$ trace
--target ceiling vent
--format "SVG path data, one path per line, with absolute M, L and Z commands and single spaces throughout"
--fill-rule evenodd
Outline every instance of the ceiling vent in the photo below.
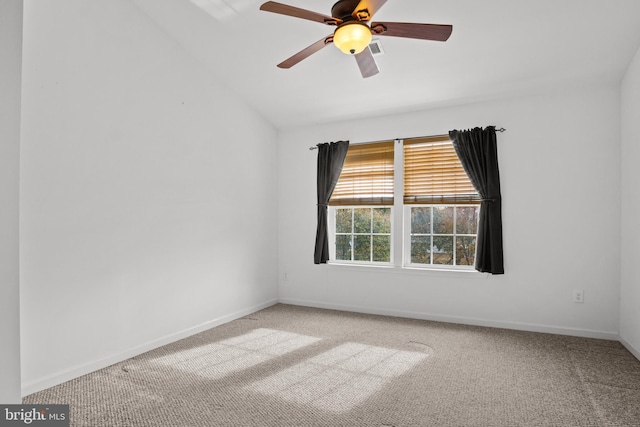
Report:
M 384 49 L 383 51 L 382 45 L 379 39 L 373 39 L 371 43 L 369 44 L 369 48 L 372 54 L 375 55 L 380 55 L 384 54 Z

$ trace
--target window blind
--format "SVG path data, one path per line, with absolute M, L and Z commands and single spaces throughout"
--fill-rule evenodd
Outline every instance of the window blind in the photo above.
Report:
M 394 141 L 385 141 L 376 143 L 360 144 L 354 144 L 349 146 L 342 171 L 331 198 L 328 204 L 333 206 L 340 205 L 393 205 L 394 201 L 393 194 L 394 188 Z
M 416 138 L 404 141 L 404 204 L 477 204 L 482 200 L 470 181 L 459 160 L 451 141 L 448 136 Z

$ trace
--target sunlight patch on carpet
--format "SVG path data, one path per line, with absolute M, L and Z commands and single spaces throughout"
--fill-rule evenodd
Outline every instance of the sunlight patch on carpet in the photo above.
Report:
M 278 397 L 292 403 L 307 404 L 327 411 L 340 412 L 350 410 L 374 394 L 392 379 L 403 374 L 429 356 L 423 353 L 403 351 L 355 343 L 347 343 L 335 348 L 254 383 L 249 386 L 250 390 Z
M 196 374 L 202 377 L 210 379 L 218 379 L 239 371 L 246 369 L 317 342 L 319 338 L 265 328 L 260 328 L 243 335 L 214 343 L 181 351 L 153 359 L 152 362 L 161 365 Z

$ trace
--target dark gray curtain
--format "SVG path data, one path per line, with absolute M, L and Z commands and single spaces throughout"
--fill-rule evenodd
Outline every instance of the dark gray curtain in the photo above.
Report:
M 478 271 L 496 274 L 504 274 L 500 182 L 499 175 L 496 136 L 495 127 L 490 126 L 483 129 L 478 127 L 467 131 L 451 130 L 449 135 L 460 161 L 470 180 L 482 199 L 479 219 L 475 267 Z
M 339 141 L 337 142 L 318 144 L 317 173 L 317 229 L 315 246 L 314 261 L 315 264 L 326 263 L 329 258 L 328 231 L 327 219 L 328 215 L 328 204 L 341 172 L 347 154 L 349 143 L 348 141 Z

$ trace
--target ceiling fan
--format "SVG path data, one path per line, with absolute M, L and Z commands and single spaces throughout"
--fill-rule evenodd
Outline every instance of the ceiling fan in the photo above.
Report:
M 366 78 L 377 74 L 379 70 L 371 52 L 367 47 L 371 41 L 372 35 L 411 38 L 438 41 L 447 41 L 452 31 L 452 25 L 390 22 L 370 22 L 374 14 L 385 4 L 387 0 L 339 0 L 333 5 L 330 16 L 299 8 L 271 1 L 262 4 L 260 10 L 266 11 L 309 20 L 337 27 L 332 34 L 316 42 L 277 65 L 281 68 L 289 68 L 331 43 L 335 45 L 343 52 L 354 56 L 363 77 Z

